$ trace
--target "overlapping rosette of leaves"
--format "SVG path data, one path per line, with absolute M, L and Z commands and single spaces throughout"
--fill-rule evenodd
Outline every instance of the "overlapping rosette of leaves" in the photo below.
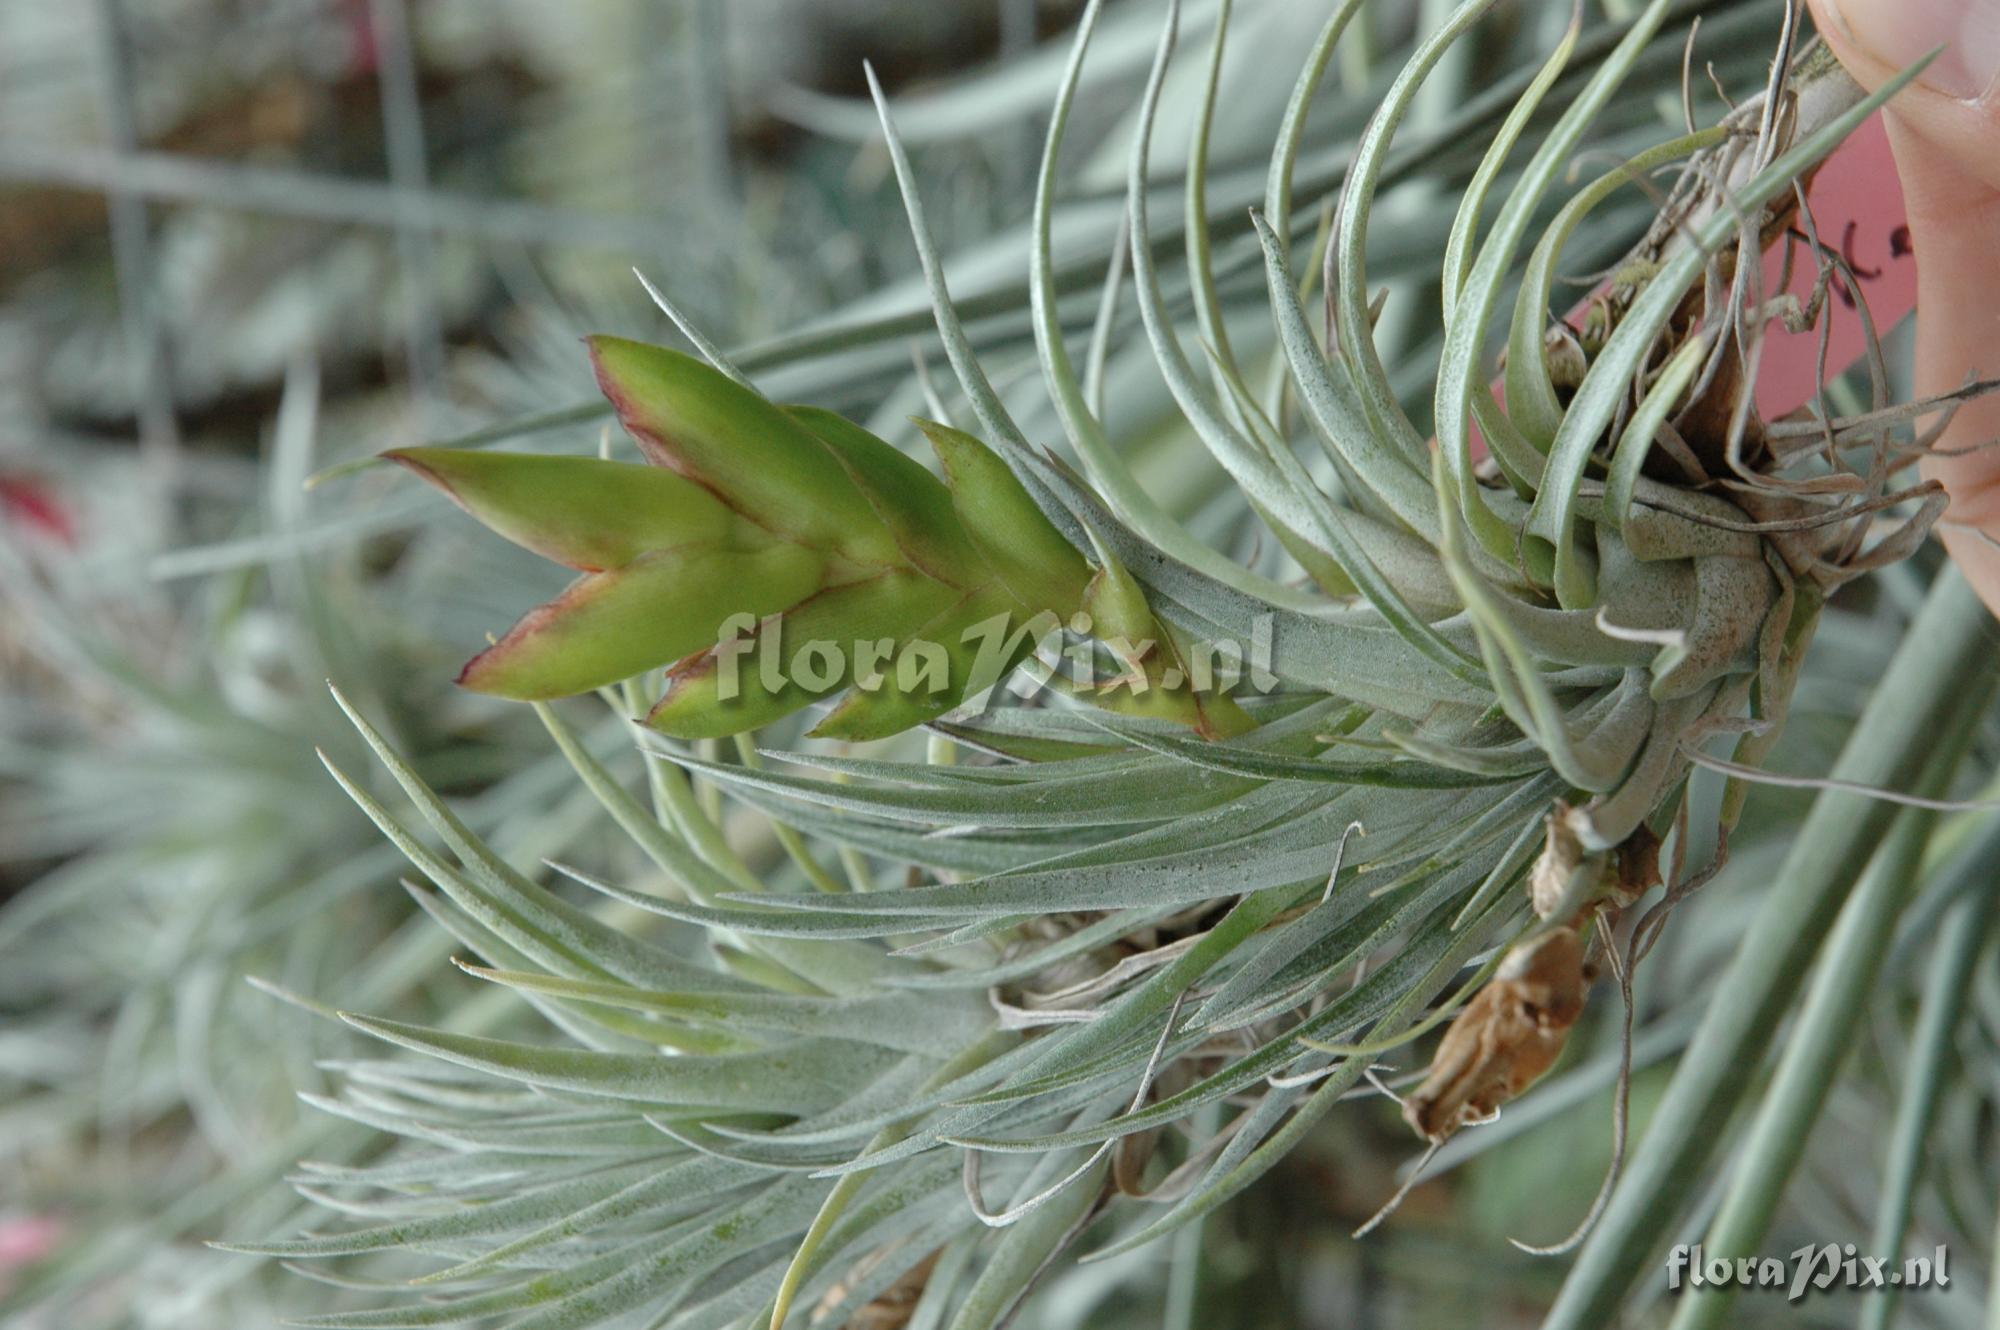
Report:
M 1005 463 L 974 436 L 941 423 L 917 422 L 942 463 L 943 478 L 848 419 L 820 407 L 775 405 L 720 371 L 672 350 L 608 336 L 589 340 L 598 381 L 647 462 L 416 447 L 389 453 L 504 537 L 584 574 L 558 598 L 535 609 L 465 666 L 459 681 L 474 690 L 533 701 L 577 694 L 668 665 L 667 690 L 646 721 L 671 736 L 702 739 L 747 731 L 846 690 L 812 735 L 854 740 L 882 737 L 934 718 L 1005 676 L 1053 631 L 1073 627 L 1107 644 L 1117 668 L 1100 679 L 1073 680 L 1119 709 L 1169 717 L 1211 737 L 1245 728 L 1243 712 L 1193 667 L 1185 640 L 1151 612 L 1136 579 L 1100 544 L 1095 568 L 1047 521 Z

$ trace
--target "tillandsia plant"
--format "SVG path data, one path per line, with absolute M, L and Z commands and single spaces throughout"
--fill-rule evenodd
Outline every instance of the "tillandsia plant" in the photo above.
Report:
M 509 849 L 555 853 L 603 817 L 586 793 L 564 793 L 567 765 L 536 742 L 533 719 L 450 693 L 434 626 L 451 608 L 423 586 L 430 567 L 463 559 L 459 535 L 436 530 L 404 547 L 395 576 L 367 567 L 358 549 L 293 559 L 214 581 L 139 579 L 88 541 L 141 523 L 160 497 L 157 474 L 115 453 L 76 466 L 76 545 L 0 532 L 0 582 L 11 656 L 0 698 L 0 870 L 42 869 L 4 902 L 0 917 L 0 1119 L 0 1207 L 19 1228 L 47 1234 L 45 1257 L 32 1263 L 15 1236 L 0 1274 L 0 1321 L 83 1328 L 134 1323 L 135 1305 L 220 1324 L 263 1324 L 299 1302 L 293 1280 L 261 1278 L 191 1242 L 221 1221 L 299 1223 L 299 1202 L 272 1187 L 304 1152 L 335 1158 L 366 1146 L 366 1130 L 302 1107 L 298 1095 L 328 1088 L 313 1059 L 352 1052 L 357 1040 L 301 1011 L 281 1012 L 240 981 L 247 972 L 304 992 L 330 985 L 443 1017 L 428 992 L 448 945 L 392 887 L 404 860 L 359 814 L 315 797 L 324 778 L 310 745 L 341 720 L 320 682 L 332 671 L 358 694 L 378 700 L 415 766 L 450 787 L 483 786 L 467 817 Z M 268 542 L 295 537 L 306 519 L 301 491 L 319 422 L 318 375 L 301 368 L 289 379 L 271 454 L 264 465 L 216 463 L 185 506 L 189 530 L 204 530 L 217 510 L 262 517 Z
M 1445 335 L 1429 375 L 1435 441 L 1410 419 L 1377 348 L 1364 245 L 1393 140 L 1429 75 L 1494 6 L 1470 0 L 1421 41 L 1355 144 L 1320 240 L 1296 245 L 1292 173 L 1312 101 L 1359 0 L 1343 0 L 1309 52 L 1274 148 L 1253 234 L 1276 340 L 1270 367 L 1240 363 L 1215 293 L 1202 197 L 1211 78 L 1187 182 L 1195 363 L 1164 294 L 1150 227 L 1152 119 L 1176 40 L 1170 2 L 1129 159 L 1129 257 L 1140 322 L 1180 414 L 1310 583 L 1279 581 L 1212 550 L 1152 500 L 1114 448 L 1060 318 L 1049 227 L 1064 134 L 1099 7 L 1086 9 L 1053 113 L 1038 182 L 1030 292 L 1042 375 L 1070 454 L 1029 438 L 973 353 L 947 289 L 902 146 L 882 113 L 944 345 L 977 429 L 923 422 L 943 476 L 837 414 L 774 403 L 684 320 L 703 359 L 615 338 L 590 343 L 598 379 L 643 463 L 416 447 L 390 455 L 499 533 L 583 574 L 468 664 L 464 684 L 533 702 L 580 777 L 657 871 L 642 887 L 560 869 L 625 913 L 616 926 L 496 855 L 350 705 L 347 712 L 443 848 L 340 771 L 340 782 L 435 888 L 426 905 L 473 954 L 465 970 L 526 997 L 564 1042 L 525 1043 L 358 1014 L 343 1019 L 415 1056 L 357 1066 L 338 1111 L 402 1139 L 375 1163 L 318 1171 L 314 1193 L 356 1226 L 243 1247 L 313 1261 L 409 1251 L 442 1261 L 416 1279 L 425 1297 L 307 1322 L 342 1327 L 436 1325 L 507 1316 L 511 1326 L 996 1325 L 1086 1228 L 1102 1259 L 1192 1223 L 1244 1189 L 1375 1074 L 1375 1058 L 1450 1023 L 1404 1110 L 1420 1138 L 1436 1144 L 1520 1094 L 1556 1059 L 1599 967 L 1623 983 L 1707 867 L 1690 861 L 1694 818 L 1735 819 L 1741 783 L 1717 813 L 1696 810 L 1688 777 L 1699 762 L 1749 776 L 1777 734 L 1823 604 L 1847 580 L 1910 554 L 1942 509 L 1935 486 L 1894 482 L 1929 440 L 1910 423 L 1948 400 L 1763 420 L 1751 392 L 1767 326 L 1811 327 L 1853 275 L 1815 234 L 1801 182 L 1900 82 L 1867 99 L 1785 18 L 1769 87 L 1708 130 L 1692 129 L 1624 160 L 1550 211 L 1562 173 L 1670 12 L 1655 0 L 1584 77 L 1567 82 L 1579 16 L 1483 149 L 1436 266 Z M 1747 1001 L 1689 1072 L 1692 1101 L 1720 1057 L 1755 1056 L 1837 902 L 1887 815 L 1871 813 L 1803 849 L 1785 889 L 1805 902 L 1785 959 L 1730 990 Z M 1619 190 L 1657 191 L 1658 221 L 1574 321 L 1550 319 L 1551 282 L 1566 245 Z M 1626 1180 L 1579 1268 L 1576 1324 L 1599 1324 L 1634 1275 L 1632 1215 L 1687 1185 L 1658 1163 Z M 1988 694 L 1963 589 L 1945 580 L 1920 625 L 1954 683 L 1901 720 L 1973 716 Z M 582 745 L 553 699 L 594 691 L 639 726 L 649 803 Z M 931 761 L 756 749 L 748 732 L 832 698 L 812 737 L 867 741 L 928 725 Z M 806 889 L 774 890 L 738 858 L 702 790 L 721 791 L 782 825 Z M 1780 242 L 1818 275 L 1804 300 L 1763 289 L 1760 257 Z M 1922 764 L 1842 767 L 1842 780 L 1916 781 Z M 1499 401 L 1487 351 L 1514 286 Z M 844 882 L 812 857 L 813 839 L 839 846 Z M 1733 1100 L 1710 1093 L 1689 1114 L 1712 1122 Z M 1030 705 L 993 705 L 1026 672 Z M 1732 762 L 1701 751 L 1734 736 Z

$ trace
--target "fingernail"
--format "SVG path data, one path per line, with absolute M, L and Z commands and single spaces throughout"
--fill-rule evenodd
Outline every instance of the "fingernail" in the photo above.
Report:
M 1943 47 L 1918 80 L 1942 95 L 1967 100 L 1980 98 L 1991 90 L 2000 72 L 2000 3 L 1995 0 L 1830 0 L 1828 7 L 1851 44 L 1894 69 L 1909 65 L 1935 48 Z

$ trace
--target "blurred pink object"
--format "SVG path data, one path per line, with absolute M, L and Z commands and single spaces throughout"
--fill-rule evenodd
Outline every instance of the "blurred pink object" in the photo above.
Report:
M 0 1218 L 0 1293 L 9 1285 L 8 1273 L 37 1263 L 54 1250 L 61 1236 L 61 1223 L 54 1218 L 30 1215 Z
M 1852 267 L 1878 334 L 1885 333 L 1915 307 L 1917 266 L 1910 245 L 1899 178 L 1879 111 L 1851 135 L 1815 176 L 1808 193 L 1820 244 L 1844 257 Z M 1775 325 L 1768 329 L 1757 380 L 1757 408 L 1765 419 L 1776 419 L 1809 400 L 1818 386 L 1815 365 L 1818 331 L 1794 335 Z M 1838 283 L 1826 304 L 1830 330 L 1825 372 L 1830 379 L 1863 357 L 1866 345 L 1861 318 L 1853 304 L 1854 294 Z M 1803 298 L 1809 294 L 1817 265 L 1805 245 L 1796 246 L 1790 291 Z M 1783 269 L 1783 245 L 1766 254 L 1764 270 L 1767 289 L 1775 286 Z
M 35 479 L 18 475 L 0 474 L 0 518 L 17 521 L 25 528 L 51 538 L 61 545 L 72 546 L 76 543 L 76 529 L 71 514 L 48 486 Z
M 1852 268 L 1879 337 L 1915 308 L 1916 272 L 1899 180 L 1879 111 L 1855 131 L 1815 174 L 1807 194 L 1820 244 L 1843 257 Z M 1816 366 L 1819 329 L 1793 335 L 1776 323 L 1767 327 L 1756 384 L 1756 406 L 1764 420 L 1777 419 L 1809 401 L 1819 385 Z M 1863 357 L 1867 344 L 1854 292 L 1837 279 L 1821 319 L 1830 326 L 1824 372 L 1829 381 Z M 1795 244 L 1791 280 L 1786 290 L 1803 300 L 1809 296 L 1818 266 L 1806 245 Z M 1783 244 L 1765 254 L 1765 289 L 1773 295 L 1784 268 Z M 1475 424 L 1472 428 L 1473 455 L 1482 457 L 1486 449 Z M 1580 301 L 1568 316 L 1573 325 L 1579 322 L 1590 301 Z M 1504 400 L 1499 379 L 1492 385 L 1496 397 Z

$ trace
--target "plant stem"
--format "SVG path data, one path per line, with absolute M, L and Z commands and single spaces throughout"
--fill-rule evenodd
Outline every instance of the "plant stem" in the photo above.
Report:
M 1745 1070 L 1758 1065 L 1843 901 L 1896 813 L 1892 805 L 1853 793 L 1827 790 L 1818 796 L 1731 967 L 1715 989 L 1708 1011 L 1603 1219 L 1584 1247 L 1545 1324 L 1545 1330 L 1591 1330 L 1613 1323 L 1626 1292 L 1648 1266 L 1695 1188 L 1732 1115 L 1756 1082 Z M 1904 789 L 1926 765 L 1939 735 L 1967 726 L 1994 660 L 1994 622 L 1956 570 L 1942 570 L 1833 768 L 1836 779 Z
M 1755 1254 L 1824 1106 L 1826 1095 L 1853 1045 L 1853 1038 L 1894 933 L 1894 921 L 1906 900 L 1936 815 L 1909 809 L 1899 815 L 1840 915 L 1834 932 L 1816 966 L 1803 1009 L 1786 1044 L 1778 1069 L 1757 1111 L 1743 1155 L 1703 1245 L 1703 1252 L 1727 1260 Z M 1735 1294 L 1734 1286 L 1709 1284 L 1683 1294 L 1672 1330 L 1711 1330 L 1726 1314 Z M 1930 764 L 1927 792 L 1943 784 L 1964 751 L 1963 736 Z
M 2000 1225 L 1996 1225 L 1992 1263 L 1989 1272 L 1989 1291 L 1985 1324 L 1988 1330 L 2000 1330 Z
M 1206 1217 L 1202 1215 L 1175 1232 L 1170 1249 L 1165 1308 L 1162 1319 L 1162 1330 L 1197 1330 L 1195 1316 L 1198 1308 Z M 1197 1116 L 1198 1131 L 1211 1134 L 1221 1126 L 1220 1105 L 1207 1105 Z
M 1965 884 L 1946 914 L 1927 978 L 1892 1135 L 1871 1242 L 1871 1253 L 1886 1258 L 1901 1251 L 1925 1157 L 1925 1148 L 1954 1031 L 1959 1024 L 1975 962 L 1989 934 L 1994 918 L 1995 893 L 1975 885 L 1981 878 L 1989 882 L 2000 863 L 2000 818 L 1992 818 L 1972 849 L 1955 865 L 1952 876 Z M 1892 1287 L 1865 1301 L 1860 1322 L 1861 1330 L 1889 1330 L 1898 1291 Z

